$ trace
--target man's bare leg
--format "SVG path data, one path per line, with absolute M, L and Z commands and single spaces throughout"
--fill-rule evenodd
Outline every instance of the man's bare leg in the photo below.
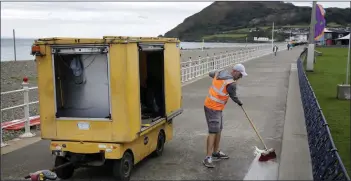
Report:
M 221 151 L 220 152 L 219 147 L 221 136 L 221 132 L 220 132 L 216 134 L 215 139 L 214 147 L 212 156 L 215 160 L 220 159 L 228 159 L 229 157 Z
M 216 134 L 210 133 L 207 138 L 207 156 L 210 157 L 211 157 L 215 146 L 216 136 Z
M 215 139 L 213 153 L 217 153 L 219 151 L 219 147 L 221 136 L 221 132 L 220 132 L 215 135 Z
M 212 161 L 212 156 L 214 145 L 215 140 L 216 138 L 216 134 L 210 133 L 209 134 L 207 138 L 207 150 L 206 150 L 207 152 L 206 157 L 203 161 L 203 163 L 206 167 L 210 168 L 214 168 L 215 167 Z

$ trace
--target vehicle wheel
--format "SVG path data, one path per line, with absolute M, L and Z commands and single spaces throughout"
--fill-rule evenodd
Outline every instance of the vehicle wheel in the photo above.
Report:
M 58 178 L 63 179 L 68 179 L 72 177 L 74 172 L 74 168 L 75 169 L 73 165 L 70 165 L 66 166 L 62 168 L 57 169 L 55 172 L 57 174 Z M 55 167 L 57 167 L 66 163 L 70 161 L 65 158 L 66 157 L 57 156 L 56 155 L 55 162 Z
M 158 137 L 158 139 L 156 149 L 152 154 L 153 157 L 157 157 L 162 156 L 162 155 L 164 148 L 165 139 L 165 135 L 162 130 L 161 132 L 160 130 Z
M 130 179 L 131 173 L 134 165 L 133 161 L 133 157 L 129 152 L 125 152 L 123 156 L 120 160 L 115 160 L 115 162 L 113 168 L 113 174 L 115 178 L 119 181 L 129 181 Z

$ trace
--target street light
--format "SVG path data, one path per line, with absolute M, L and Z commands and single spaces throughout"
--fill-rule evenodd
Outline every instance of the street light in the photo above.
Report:
M 314 35 L 316 20 L 316 1 L 313 1 L 313 3 L 311 15 L 310 33 L 309 38 L 309 42 L 307 58 L 306 71 L 313 71 L 314 57 L 315 43 L 314 39 Z
M 350 58 L 351 44 L 351 28 L 350 26 L 349 36 L 349 40 L 348 55 L 347 61 L 346 72 L 346 80 L 345 84 L 348 85 L 349 83 L 349 79 L 348 81 L 349 77 L 349 72 L 350 64 L 350 60 L 351 56 Z M 350 2 L 350 9 L 351 7 L 351 0 Z
M 348 53 L 346 69 L 346 82 L 343 84 L 338 84 L 337 87 L 337 98 L 339 99 L 343 99 L 350 100 L 350 90 L 349 77 L 350 61 L 351 41 L 351 30 L 349 33 L 349 42 Z M 351 7 L 351 1 L 350 3 L 350 9 Z
M 350 61 L 350 57 L 351 59 L 350 55 L 351 47 L 350 49 L 351 45 L 351 32 L 350 30 L 349 36 L 349 40 L 348 55 L 347 61 L 346 72 L 346 80 L 345 84 L 348 85 L 349 83 L 349 75 Z

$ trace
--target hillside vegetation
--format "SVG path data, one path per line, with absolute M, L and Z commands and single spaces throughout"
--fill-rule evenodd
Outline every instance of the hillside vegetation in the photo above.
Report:
M 222 2 L 215 2 L 210 5 L 199 12 L 187 18 L 180 24 L 171 30 L 164 34 L 165 37 L 176 37 L 183 41 L 200 41 L 204 39 L 208 41 L 226 41 L 231 40 L 240 41 L 244 41 L 247 39 L 252 40 L 254 36 L 265 36 L 270 37 L 272 22 L 274 22 L 277 28 L 283 27 L 298 28 L 307 28 L 310 23 L 311 7 L 304 7 L 296 6 L 290 3 L 278 2 L 246 1 L 226 1 Z M 351 18 L 350 8 L 340 9 L 342 8 L 326 8 L 326 18 L 327 26 L 332 25 L 334 28 L 339 26 L 344 27 L 351 23 Z M 261 31 L 249 31 L 253 28 L 257 28 Z M 283 39 L 287 35 L 278 35 Z

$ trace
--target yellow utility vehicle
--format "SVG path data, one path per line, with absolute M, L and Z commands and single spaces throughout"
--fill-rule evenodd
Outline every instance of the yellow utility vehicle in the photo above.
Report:
M 158 156 L 162 155 L 165 143 L 173 138 L 173 127 L 172 120 L 182 113 L 182 106 L 179 39 L 170 38 L 105 36 L 101 39 L 71 38 L 48 38 L 35 40 L 31 54 L 35 56 L 37 67 L 41 125 L 41 139 L 51 140 L 50 147 L 52 154 L 56 155 L 55 162 L 56 172 L 59 178 L 68 180 L 73 174 L 75 169 L 84 166 L 101 166 L 111 160 L 114 176 L 119 180 L 129 180 L 133 166 L 146 157 L 151 154 Z

